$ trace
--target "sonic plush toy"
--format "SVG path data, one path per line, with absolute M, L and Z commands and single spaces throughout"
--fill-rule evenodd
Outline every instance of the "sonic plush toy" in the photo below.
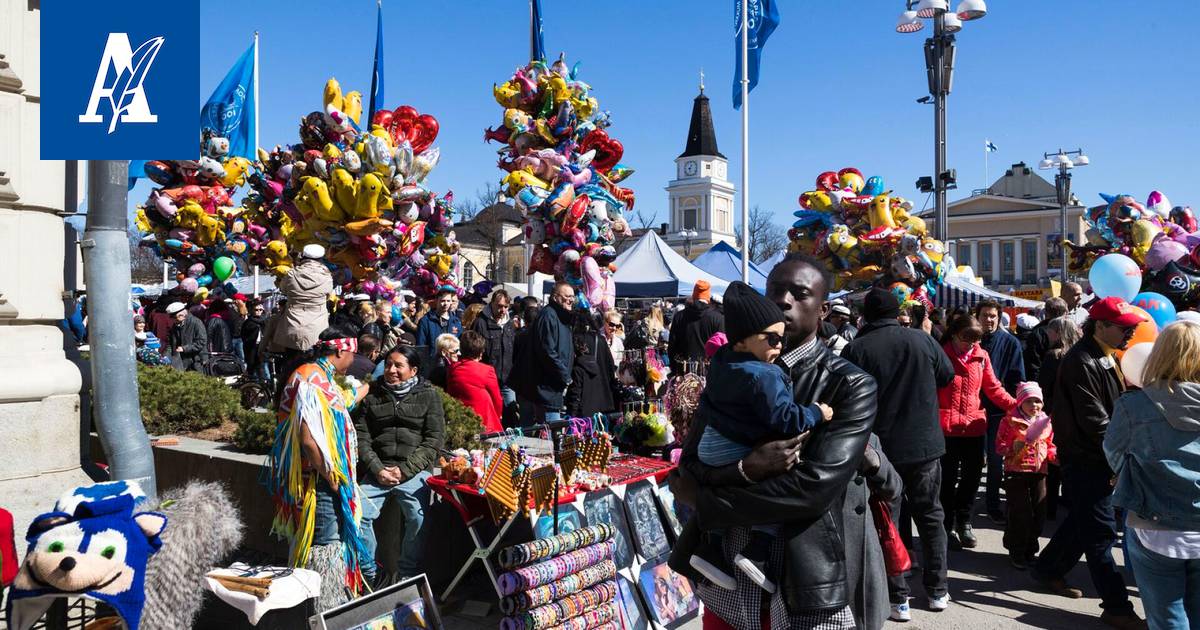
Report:
M 7 626 L 13 630 L 27 630 L 49 609 L 54 599 L 69 596 L 83 596 L 101 601 L 115 609 L 130 630 L 137 630 L 145 601 L 144 582 L 147 559 L 161 547 L 160 535 L 166 526 L 167 516 L 156 512 L 135 512 L 134 507 L 146 497 L 137 484 L 129 481 L 117 481 L 76 488 L 59 498 L 54 510 L 35 519 L 27 532 L 28 551 L 10 590 Z

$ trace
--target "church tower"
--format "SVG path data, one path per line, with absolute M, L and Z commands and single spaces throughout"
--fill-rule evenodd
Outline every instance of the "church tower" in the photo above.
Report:
M 675 249 L 683 249 L 686 239 L 679 234 L 684 230 L 696 231 L 697 235 L 691 239 L 691 254 L 698 255 L 720 240 L 734 245 L 734 201 L 735 187 L 727 178 L 727 160 L 718 150 L 708 97 L 704 94 L 703 73 L 701 73 L 700 92 L 694 100 L 690 124 L 685 149 L 676 159 L 677 175 L 666 188 L 669 199 L 669 233 L 666 240 Z

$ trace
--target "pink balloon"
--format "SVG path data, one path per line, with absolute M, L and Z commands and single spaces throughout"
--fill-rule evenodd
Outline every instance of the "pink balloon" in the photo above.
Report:
M 595 259 L 591 256 L 587 256 L 582 259 L 580 267 L 580 274 L 583 280 L 584 295 L 591 305 L 596 306 L 600 305 L 603 300 L 605 287 L 603 278 L 601 275 L 599 266 Z
M 184 291 L 191 293 L 195 293 L 199 288 L 198 281 L 194 278 L 189 277 L 184 279 L 180 283 L 180 285 Z
M 1167 238 L 1158 238 L 1151 247 L 1146 256 L 1145 261 L 1146 267 L 1152 271 L 1160 271 L 1168 264 L 1188 255 L 1190 250 L 1188 246 L 1178 241 Z
M 616 300 L 616 283 L 614 278 L 610 272 L 601 272 L 604 279 L 604 296 L 601 302 L 603 310 L 609 310 L 615 308 Z

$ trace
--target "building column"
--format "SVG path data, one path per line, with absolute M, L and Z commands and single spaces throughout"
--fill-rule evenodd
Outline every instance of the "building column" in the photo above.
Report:
M 970 243 L 970 263 L 973 269 L 978 270 L 980 265 L 979 256 L 979 242 L 973 239 Z
M 1014 273 L 1014 286 L 1019 286 L 1023 284 L 1023 239 L 1019 238 L 1014 239 L 1014 253 L 1013 257 Z
M 999 284 L 1001 276 L 1001 267 L 1000 262 L 1001 258 L 1000 253 L 1000 243 L 999 239 L 991 239 L 992 277 L 992 284 Z
M 1037 262 L 1037 274 L 1038 284 L 1040 285 L 1042 279 L 1048 277 L 1048 272 L 1046 242 L 1044 234 L 1039 234 L 1036 242 Z

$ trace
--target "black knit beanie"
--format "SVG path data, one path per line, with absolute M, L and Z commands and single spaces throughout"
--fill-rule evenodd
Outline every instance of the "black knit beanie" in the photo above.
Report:
M 748 285 L 740 281 L 730 283 L 723 296 L 726 335 L 730 344 L 734 344 L 762 331 L 773 324 L 785 321 L 781 309 L 771 301 Z
M 883 319 L 895 319 L 899 317 L 900 307 L 898 299 L 891 291 L 880 288 L 873 288 L 867 295 L 865 299 L 863 313 L 866 322 L 872 322 Z

